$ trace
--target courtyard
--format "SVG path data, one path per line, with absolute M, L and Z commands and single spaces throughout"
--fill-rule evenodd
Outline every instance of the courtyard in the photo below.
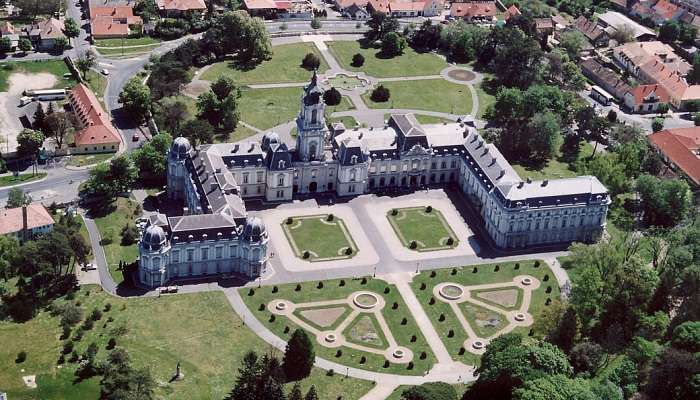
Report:
M 343 220 L 331 214 L 322 214 L 297 217 L 288 217 L 281 226 L 296 256 L 303 259 L 314 262 L 319 261 L 326 261 L 350 258 L 357 254 L 358 249 Z
M 416 207 L 393 209 L 387 213 L 387 217 L 394 231 L 401 241 L 404 246 L 420 252 L 442 250 L 453 248 L 460 242 L 440 211 L 429 206 L 425 207 Z

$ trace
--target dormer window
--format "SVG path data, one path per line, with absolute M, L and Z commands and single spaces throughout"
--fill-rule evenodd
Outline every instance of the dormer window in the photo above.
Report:
M 356 164 L 358 160 L 358 159 L 357 155 L 353 155 L 351 158 L 351 164 Z
M 280 160 L 278 164 L 278 168 L 280 169 L 284 169 L 285 167 L 285 162 L 284 160 Z

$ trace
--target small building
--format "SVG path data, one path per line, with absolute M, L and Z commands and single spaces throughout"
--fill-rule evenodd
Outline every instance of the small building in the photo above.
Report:
M 491 24 L 495 23 L 498 10 L 496 3 L 493 1 L 470 1 L 466 2 L 452 2 L 450 10 L 451 16 L 457 19 L 458 18 L 465 20 L 466 22 L 480 24 Z
M 651 113 L 656 111 L 660 105 L 664 104 L 668 105 L 670 101 L 669 93 L 663 87 L 658 84 L 651 84 L 649 85 L 640 85 L 625 93 L 624 98 L 624 102 L 626 107 L 633 112 L 638 113 Z
M 535 18 L 535 27 L 537 31 L 540 35 L 550 35 L 554 32 L 555 28 L 554 21 L 550 18 Z
M 11 46 L 11 51 L 13 51 L 17 48 L 20 36 L 19 36 L 18 32 L 12 24 L 8 21 L 0 22 L 0 36 L 4 38 L 6 37 L 9 38 Z
M 21 207 L 0 210 L 0 235 L 5 236 L 11 236 L 17 238 L 21 243 L 32 239 L 37 236 L 48 232 L 52 230 L 55 222 L 44 206 L 39 203 L 35 203 Z
M 370 14 L 370 16 L 373 12 L 377 12 L 388 13 L 389 11 L 389 4 L 390 4 L 389 0 L 369 0 L 366 4 L 366 8 Z
M 26 33 L 36 50 L 41 51 L 50 51 L 54 49 L 58 39 L 67 39 L 63 32 L 65 28 L 63 21 L 54 18 L 50 18 L 28 26 Z
M 353 5 L 354 4 L 362 8 L 366 8 L 368 3 L 368 0 L 334 0 L 334 4 L 337 10 L 338 11 L 342 13 L 347 8 Z M 388 5 L 388 1 L 386 1 L 387 7 Z
M 108 115 L 103 109 L 97 98 L 92 91 L 83 84 L 78 84 L 70 91 L 69 96 L 70 104 L 77 118 L 80 122 L 82 129 L 75 133 L 75 149 L 71 151 L 77 154 L 100 153 L 114 152 L 118 151 L 121 143 L 121 137 L 112 124 Z
M 131 35 L 143 33 L 143 22 L 140 16 L 135 16 L 131 6 L 117 6 L 113 7 L 94 7 L 91 11 L 91 20 L 90 24 L 91 30 L 92 39 L 120 38 L 127 37 Z
M 351 6 L 347 7 L 343 10 L 342 15 L 347 18 L 354 20 L 366 20 L 370 18 L 370 12 L 365 8 L 361 7 L 354 3 Z
M 680 17 L 683 12 L 683 9 L 667 0 L 658 0 L 651 8 L 652 13 L 650 17 L 657 25 L 661 26 L 665 22 L 671 20 L 677 21 Z
M 607 47 L 609 43 L 609 35 L 603 30 L 599 28 L 595 22 L 590 21 L 583 16 L 581 16 L 575 20 L 573 27 L 584 35 L 594 47 Z
M 389 2 L 389 15 L 394 18 L 409 17 L 415 17 L 422 16 L 425 6 L 425 2 L 404 2 L 398 1 L 400 2 Z
M 156 3 L 161 16 L 167 18 L 174 18 L 186 15 L 190 15 L 196 13 L 203 13 L 207 11 L 207 6 L 203 0 L 157 0 Z
M 663 130 L 647 136 L 648 139 L 653 148 L 658 151 L 671 170 L 683 175 L 696 187 L 700 185 L 700 160 L 699 156 L 700 142 L 700 127 L 691 127 L 689 128 L 680 128 Z
M 609 11 L 602 14 L 598 15 L 598 24 L 607 32 L 610 37 L 615 31 L 625 27 L 629 29 L 634 39 L 639 42 L 656 40 L 656 33 L 652 30 L 642 25 L 622 14 L 614 11 Z
M 600 64 L 594 59 L 590 58 L 582 61 L 580 65 L 583 75 L 608 92 L 617 98 L 620 99 L 624 98 L 625 93 L 630 92 L 632 89 L 620 76 L 610 69 Z

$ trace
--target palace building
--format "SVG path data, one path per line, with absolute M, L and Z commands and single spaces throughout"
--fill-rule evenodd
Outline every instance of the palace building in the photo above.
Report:
M 322 90 L 315 74 L 301 95 L 301 110 L 297 117 L 297 134 L 295 148 L 290 148 L 273 132 L 267 133 L 260 142 L 245 141 L 221 144 L 207 144 L 193 148 L 184 137 L 175 138 L 168 158 L 167 193 L 170 199 L 183 202 L 183 216 L 167 218 L 161 215 L 153 217 L 140 245 L 141 256 L 139 275 L 142 284 L 153 287 L 161 285 L 171 279 L 235 273 L 254 279 L 264 272 L 267 261 L 267 234 L 261 219 L 247 216 L 244 199 L 262 199 L 269 202 L 291 201 L 296 194 L 331 193 L 340 196 L 353 196 L 393 188 L 409 189 L 441 184 L 458 186 L 481 217 L 486 231 L 496 246 L 503 249 L 518 249 L 577 241 L 590 242 L 598 240 L 604 230 L 610 197 L 606 189 L 597 178 L 590 176 L 541 181 L 523 180 L 494 145 L 486 142 L 471 125 L 463 123 L 421 125 L 412 114 L 391 115 L 384 127 L 347 129 L 340 124 L 327 128 Z

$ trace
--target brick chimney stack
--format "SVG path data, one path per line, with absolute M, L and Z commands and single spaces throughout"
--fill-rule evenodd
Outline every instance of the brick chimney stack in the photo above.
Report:
M 22 240 L 25 241 L 29 239 L 28 224 L 27 204 L 26 206 L 26 204 L 22 206 Z

